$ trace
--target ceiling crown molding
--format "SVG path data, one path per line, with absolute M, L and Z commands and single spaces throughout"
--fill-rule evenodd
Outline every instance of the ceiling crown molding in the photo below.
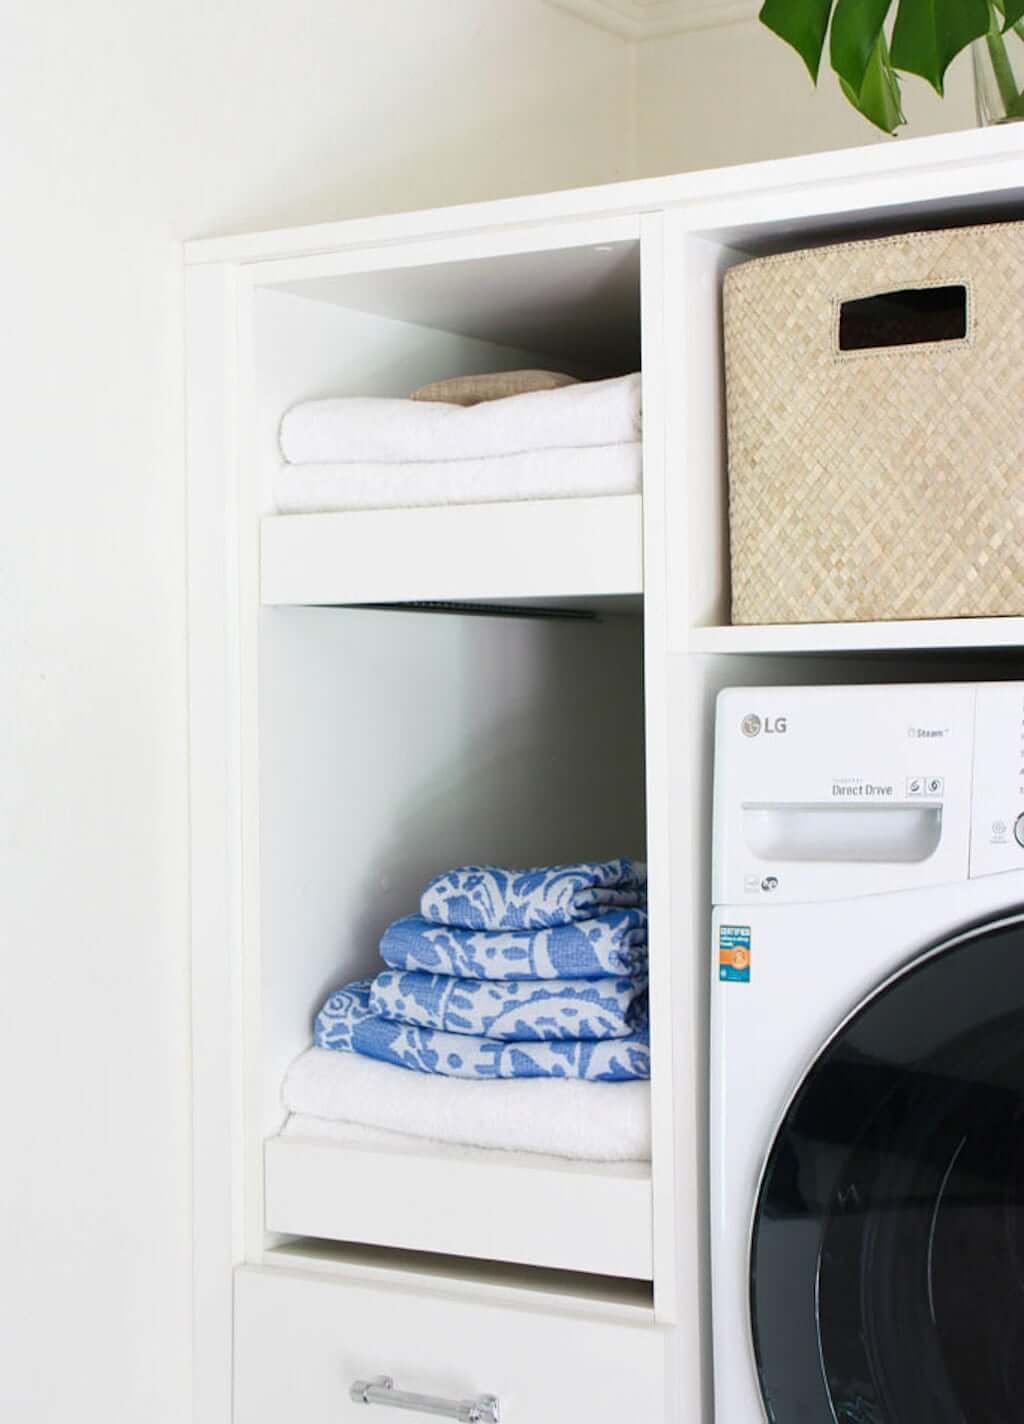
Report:
M 753 19 L 759 7 L 757 0 L 545 0 L 548 4 L 572 13 L 589 22 L 612 33 L 634 40 L 650 39 L 687 31 Z

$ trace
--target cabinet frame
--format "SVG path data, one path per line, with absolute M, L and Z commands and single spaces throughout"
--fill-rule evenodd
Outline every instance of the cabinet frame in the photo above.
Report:
M 716 686 L 808 676 L 808 654 L 862 658 L 875 650 L 1020 648 L 1021 620 L 980 620 L 977 627 L 903 624 L 732 631 L 725 625 L 724 456 L 720 406 L 720 354 L 708 341 L 717 319 L 717 278 L 724 252 L 760 250 L 892 226 L 965 221 L 977 212 L 996 218 L 1024 212 L 1024 137 L 1011 126 L 797 159 L 464 207 L 187 244 L 185 254 L 188 427 L 188 546 L 193 1105 L 194 1417 L 196 1424 L 227 1424 L 231 1416 L 232 1278 L 237 1266 L 262 1263 L 261 1159 L 245 1129 L 247 1057 L 254 1031 L 253 969 L 259 919 L 259 882 L 253 790 L 258 772 L 255 631 L 259 605 L 259 509 L 247 484 L 254 293 L 261 286 L 344 270 L 381 270 L 449 254 L 455 259 L 601 242 L 639 229 L 645 399 L 644 565 L 648 852 L 651 873 L 653 1049 L 658 1069 L 652 1086 L 655 1318 L 672 1332 L 674 1399 L 687 1418 L 709 1417 L 706 1140 L 706 876 L 710 797 L 710 707 Z

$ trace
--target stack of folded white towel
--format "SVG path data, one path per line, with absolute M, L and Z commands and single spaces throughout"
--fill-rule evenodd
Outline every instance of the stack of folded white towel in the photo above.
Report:
M 636 373 L 603 381 L 577 383 L 466 405 L 419 399 L 354 397 L 304 402 L 287 411 L 280 425 L 282 461 L 274 482 L 275 505 L 282 514 L 637 493 L 641 487 L 641 376 Z

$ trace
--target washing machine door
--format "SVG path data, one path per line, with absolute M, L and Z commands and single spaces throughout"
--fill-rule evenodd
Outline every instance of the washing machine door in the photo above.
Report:
M 751 1312 L 756 1360 L 767 1417 L 779 1424 L 1019 1424 L 1024 1417 L 1024 913 L 968 930 L 930 951 L 879 988 L 829 1041 L 795 1094 L 771 1148 L 758 1195 L 751 1250 Z

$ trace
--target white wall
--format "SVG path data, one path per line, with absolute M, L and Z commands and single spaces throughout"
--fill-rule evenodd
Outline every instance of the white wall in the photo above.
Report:
M 751 20 L 640 42 L 636 48 L 637 137 L 636 174 L 649 176 L 894 140 L 881 133 L 855 112 L 841 95 L 836 78 L 824 63 L 816 91 L 801 59 L 766 28 Z M 911 137 L 972 127 L 975 123 L 970 56 L 961 55 L 949 72 L 946 98 L 941 101 L 924 81 L 909 76 L 903 83 L 904 110 L 909 122 L 900 134 Z
M 21 1424 L 183 1424 L 188 1416 L 189 1217 L 183 424 L 180 247 L 183 238 L 627 177 L 631 161 L 624 44 L 534 0 L 291 0 L 98 0 L 12 1 L 4 7 L 4 75 L 0 90 L 0 166 L 4 179 L 1 349 L 7 494 L 0 534 L 0 716 L 0 1100 L 5 1137 L 0 1194 L 0 1418 Z

